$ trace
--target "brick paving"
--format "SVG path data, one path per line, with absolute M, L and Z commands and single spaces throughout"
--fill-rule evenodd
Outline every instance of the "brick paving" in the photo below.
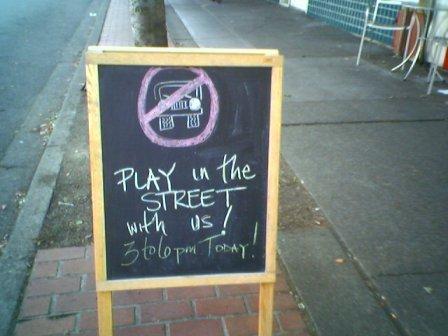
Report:
M 216 286 L 127 291 L 114 293 L 114 314 L 115 336 L 145 336 L 149 335 L 174 336 L 240 336 L 257 335 L 258 285 L 231 285 L 229 286 Z M 97 334 L 96 300 L 91 246 L 43 250 L 38 251 L 22 303 L 15 331 L 16 336 L 27 336 L 72 335 L 93 336 Z M 280 269 L 275 292 L 274 335 L 292 335 L 309 336 L 299 310 L 284 275 Z

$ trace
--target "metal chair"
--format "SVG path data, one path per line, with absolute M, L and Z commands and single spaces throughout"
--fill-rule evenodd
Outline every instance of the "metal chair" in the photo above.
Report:
M 435 48 L 434 51 L 434 55 L 431 62 L 431 65 L 428 76 L 429 80 L 429 83 L 427 91 L 427 95 L 430 95 L 432 90 L 436 74 L 440 76 L 438 73 L 438 69 L 437 71 L 439 61 L 442 55 L 441 54 L 443 47 L 447 47 L 448 49 L 448 36 L 444 36 L 446 37 L 435 37 L 431 38 L 430 42 L 434 44 Z
M 392 31 L 400 31 L 409 30 L 414 23 L 414 18 L 413 16 L 409 25 L 399 26 L 395 24 L 391 25 L 383 24 L 378 24 L 378 13 L 380 6 L 396 6 L 400 7 L 403 1 L 391 0 L 376 0 L 374 7 L 372 16 L 370 18 L 370 6 L 367 6 L 365 14 L 365 18 L 363 30 L 360 43 L 359 48 L 356 64 L 358 66 L 360 62 L 363 47 L 367 29 L 374 29 Z M 408 35 L 406 41 L 405 50 L 403 58 L 405 58 L 407 54 L 409 44 L 410 34 L 406 34 Z M 417 44 L 415 44 L 411 54 L 411 56 L 414 52 Z

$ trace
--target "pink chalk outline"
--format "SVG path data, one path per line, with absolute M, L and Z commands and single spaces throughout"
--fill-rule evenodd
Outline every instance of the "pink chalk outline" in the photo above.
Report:
M 145 75 L 142 81 L 141 87 L 138 98 L 138 117 L 141 128 L 149 140 L 158 145 L 166 147 L 187 147 L 197 145 L 207 140 L 215 128 L 219 111 L 219 99 L 217 91 L 212 81 L 205 71 L 201 69 L 191 68 L 184 69 L 195 73 L 197 77 L 178 89 L 171 95 L 167 98 L 162 100 L 154 107 L 149 111 L 146 110 L 146 98 L 149 86 L 155 75 L 166 68 L 150 68 Z M 192 92 L 204 84 L 209 89 L 210 95 L 210 110 L 208 123 L 202 132 L 195 137 L 184 139 L 172 139 L 161 136 L 152 129 L 150 122 L 162 114 L 185 96 Z

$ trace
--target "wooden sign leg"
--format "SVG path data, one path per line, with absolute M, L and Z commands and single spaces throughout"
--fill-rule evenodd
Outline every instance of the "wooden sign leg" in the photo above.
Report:
M 112 292 L 97 292 L 98 326 L 99 333 L 98 336 L 113 336 L 113 330 L 112 307 Z
M 272 336 L 273 315 L 274 293 L 274 283 L 260 283 L 259 304 L 259 313 L 258 336 Z

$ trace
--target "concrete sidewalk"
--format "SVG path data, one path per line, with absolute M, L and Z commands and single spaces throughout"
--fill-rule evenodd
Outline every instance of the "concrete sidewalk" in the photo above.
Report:
M 331 223 L 330 227 L 290 228 L 280 232 L 280 246 L 283 259 L 298 291 L 303 298 L 320 335 L 446 335 L 448 328 L 448 229 L 446 224 L 448 216 L 448 129 L 447 125 L 448 99 L 440 95 L 425 97 L 424 68 L 417 69 L 410 80 L 402 82 L 402 74 L 393 74 L 388 70 L 390 65 L 398 61 L 388 49 L 369 43 L 361 67 L 354 66 L 359 38 L 312 19 L 297 11 L 259 0 L 225 0 L 220 4 L 206 0 L 168 0 L 170 20 L 177 23 L 170 35 L 177 45 L 196 43 L 201 47 L 245 47 L 278 48 L 286 58 L 284 89 L 283 136 L 282 155 L 314 197 Z

